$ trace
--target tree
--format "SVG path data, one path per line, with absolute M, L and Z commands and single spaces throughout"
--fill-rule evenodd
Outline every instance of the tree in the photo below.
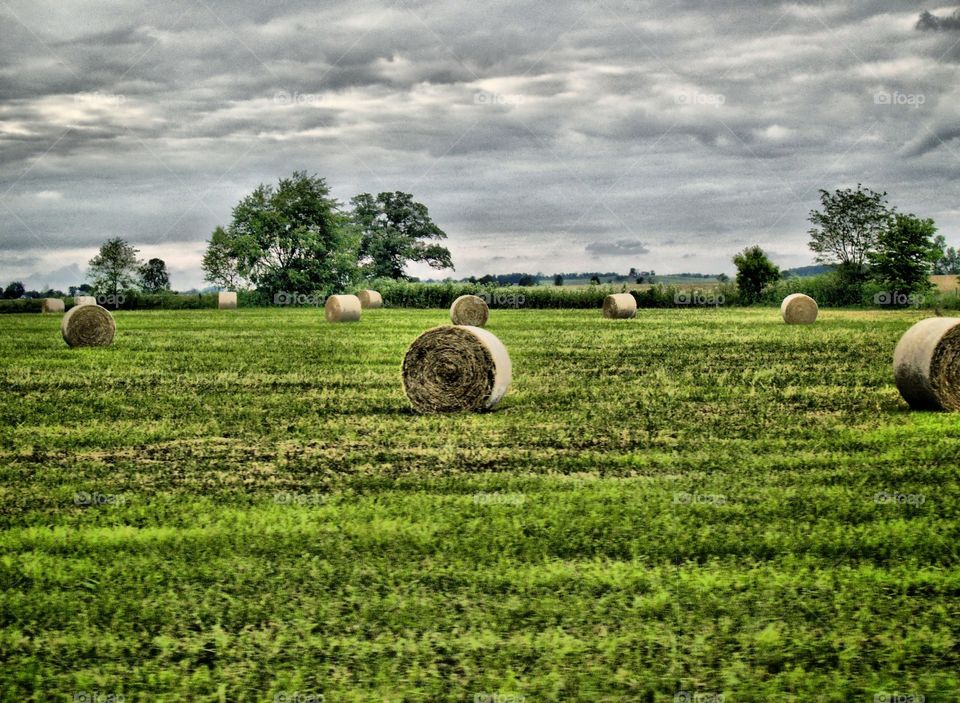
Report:
M 822 211 L 812 210 L 808 219 L 815 226 L 808 231 L 811 238 L 809 247 L 816 255 L 816 262 L 826 264 L 837 264 L 842 280 L 858 286 L 866 277 L 865 267 L 867 257 L 878 237 L 890 227 L 893 210 L 887 208 L 886 193 L 877 193 L 858 184 L 857 189 L 839 189 L 832 193 L 820 189 Z
M 722 273 L 718 275 L 717 274 L 716 279 L 721 283 L 725 283 L 729 281 L 729 277 L 726 273 Z
M 528 274 L 524 274 L 517 280 L 517 285 L 527 287 L 536 286 L 538 280 L 535 276 Z
M 558 273 L 554 275 L 553 280 L 553 286 L 564 286 L 564 280 L 563 275 Z
M 434 269 L 454 269 L 449 249 L 435 242 L 445 239 L 447 235 L 430 218 L 427 207 L 413 200 L 412 194 L 398 192 L 383 192 L 374 197 L 368 193 L 359 194 L 352 199 L 352 222 L 360 234 L 359 261 L 362 272 L 369 278 L 382 277 L 396 279 L 405 279 L 404 267 L 409 262 L 424 262 Z
M 600 285 L 601 282 L 599 277 L 595 274 L 590 277 L 590 284 L 593 285 Z
M 933 268 L 934 275 L 956 275 L 960 274 L 960 252 L 954 247 L 947 247 L 945 238 L 941 235 L 937 235 L 934 239 L 934 244 L 939 252 L 939 256 Z
M 135 287 L 138 271 L 139 262 L 137 258 L 138 250 L 121 238 L 113 238 L 106 241 L 101 247 L 97 256 L 90 260 L 88 276 L 92 277 L 94 290 L 99 294 L 113 296 L 115 300 L 120 294 Z
M 26 291 L 22 282 L 16 281 L 18 282 L 11 282 L 4 290 L 2 296 L 5 299 L 18 299 L 24 296 Z
M 753 246 L 734 256 L 733 261 L 737 268 L 736 283 L 744 302 L 751 303 L 758 301 L 763 290 L 766 286 L 780 278 L 780 272 L 778 267 L 774 265 L 759 246 Z
M 325 180 L 302 172 L 294 172 L 290 178 L 279 179 L 277 187 L 261 184 L 233 208 L 231 224 L 226 229 L 219 227 L 214 231 L 202 264 L 207 280 L 223 287 L 232 288 L 244 280 L 250 281 L 270 297 L 280 291 L 309 294 L 342 291 L 354 281 L 356 268 L 356 243 L 336 200 L 331 198 Z
M 149 293 L 161 293 L 170 289 L 169 275 L 167 271 L 165 262 L 161 259 L 157 258 L 152 258 L 147 263 L 142 265 L 139 269 L 140 283 L 143 290 Z
M 880 234 L 876 242 L 876 250 L 869 253 L 868 257 L 871 267 L 871 276 L 880 283 L 888 287 L 890 293 L 907 295 L 926 292 L 930 287 L 929 275 L 941 254 L 933 238 L 937 230 L 933 219 L 921 219 L 914 216 L 897 213 L 890 228 Z

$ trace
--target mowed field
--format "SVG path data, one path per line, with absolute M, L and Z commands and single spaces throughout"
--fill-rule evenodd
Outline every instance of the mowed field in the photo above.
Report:
M 773 308 L 640 311 L 632 321 L 603 321 L 598 311 L 493 311 L 488 327 L 509 348 L 514 366 L 513 388 L 493 414 L 420 416 L 410 412 L 399 378 L 403 353 L 419 332 L 446 321 L 446 311 L 366 310 L 360 324 L 331 325 L 314 309 L 116 313 L 118 335 L 110 349 L 68 349 L 59 335 L 60 316 L 0 315 L 0 700 L 75 700 L 77 695 L 122 696 L 125 701 L 490 701 L 751 701 L 883 701 L 882 695 L 923 696 L 927 702 L 960 699 L 960 414 L 909 412 L 892 383 L 891 356 L 897 339 L 923 311 L 824 311 L 812 327 L 786 327 Z

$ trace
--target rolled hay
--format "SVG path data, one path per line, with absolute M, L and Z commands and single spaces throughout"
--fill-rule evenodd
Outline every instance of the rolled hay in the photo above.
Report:
M 374 290 L 361 290 L 357 295 L 361 303 L 361 307 L 365 309 L 370 308 L 380 308 L 383 306 L 383 302 L 381 294 Z
M 354 295 L 332 295 L 327 298 L 325 305 L 325 317 L 328 322 L 344 322 L 359 321 L 361 317 L 362 304 L 359 298 Z
M 219 292 L 218 297 L 218 309 L 237 309 L 238 305 L 236 292 L 224 291 L 226 292 Z
M 44 298 L 41 304 L 41 313 L 64 313 L 65 307 L 63 300 L 56 298 Z
M 483 327 L 488 320 L 489 314 L 489 308 L 486 302 L 478 296 L 474 295 L 463 295 L 454 300 L 450 308 L 450 317 L 452 322 L 456 325 L 465 325 L 477 327 Z
M 96 297 L 92 296 L 74 296 L 74 306 L 87 305 L 96 305 L 97 301 Z
M 494 408 L 506 393 L 512 378 L 512 366 L 507 350 L 497 337 L 488 331 L 476 326 L 443 325 L 424 332 L 411 344 L 404 358 L 402 372 L 404 389 L 414 409 L 422 413 L 490 410 Z
M 628 319 L 633 318 L 636 314 L 637 308 L 636 299 L 629 293 L 607 295 L 604 299 L 602 307 L 603 317 L 609 319 Z
M 70 347 L 99 346 L 109 346 L 115 337 L 116 325 L 113 317 L 109 311 L 98 305 L 82 305 L 73 307 L 63 318 L 61 324 L 61 331 L 64 339 Z
M 893 362 L 895 381 L 900 394 L 913 409 L 924 410 L 960 410 L 960 318 L 932 317 L 916 323 L 903 335 L 895 347 Z
M 785 323 L 790 324 L 811 324 L 815 322 L 818 314 L 818 307 L 816 301 L 811 297 L 801 293 L 794 293 L 783 299 L 781 306 L 781 315 Z

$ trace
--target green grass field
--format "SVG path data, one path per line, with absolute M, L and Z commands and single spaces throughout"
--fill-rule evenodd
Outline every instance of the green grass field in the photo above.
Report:
M 909 412 L 892 383 L 891 354 L 898 337 L 925 313 L 824 311 L 813 327 L 788 327 L 769 309 L 641 311 L 633 321 L 604 321 L 596 311 L 494 311 L 488 328 L 511 350 L 514 386 L 495 413 L 421 417 L 410 412 L 399 379 L 403 352 L 419 332 L 446 321 L 446 311 L 376 310 L 354 325 L 329 325 L 315 309 L 117 313 L 116 343 L 107 349 L 67 349 L 59 334 L 59 316 L 0 316 L 0 663 L 2 700 L 98 700 L 285 701 L 720 701 L 883 701 L 884 694 L 951 702 L 960 698 L 959 415 Z

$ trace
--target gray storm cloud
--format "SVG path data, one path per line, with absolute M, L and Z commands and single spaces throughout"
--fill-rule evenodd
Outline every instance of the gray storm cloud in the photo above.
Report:
M 123 11 L 89 2 L 7 0 L 0 9 L 0 280 L 81 269 L 104 238 L 124 235 L 148 255 L 168 259 L 177 287 L 199 285 L 202 244 L 215 226 L 229 221 L 231 207 L 256 185 L 302 169 L 325 176 L 341 202 L 362 191 L 412 191 L 447 232 L 459 276 L 513 270 L 574 271 L 588 253 L 592 268 L 730 271 L 730 257 L 747 243 L 776 248 L 783 267 L 808 264 L 805 215 L 817 202 L 817 189 L 864 184 L 887 191 L 897 207 L 935 218 L 950 242 L 960 239 L 957 192 L 960 155 L 957 11 L 937 8 L 923 14 L 910 2 L 766 2 L 686 0 L 666 8 L 661 3 L 612 0 L 567 3 L 361 2 L 347 4 L 224 2 L 126 3 Z

